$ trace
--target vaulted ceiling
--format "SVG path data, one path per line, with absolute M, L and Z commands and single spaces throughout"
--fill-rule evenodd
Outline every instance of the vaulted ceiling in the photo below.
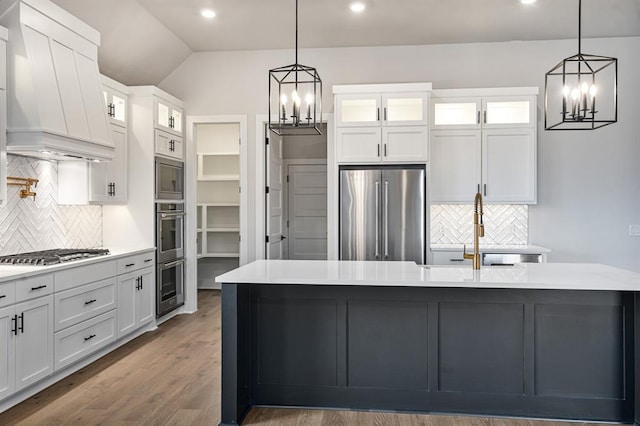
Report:
M 103 73 L 127 85 L 158 84 L 193 52 L 294 48 L 295 0 L 52 0 L 57 4 L 101 32 L 100 67 Z M 348 0 L 299 0 L 299 47 L 383 46 L 563 39 L 577 38 L 578 0 L 539 0 L 532 5 L 524 5 L 518 0 L 366 0 L 368 10 L 356 15 L 348 10 Z M 583 0 L 582 38 L 599 37 L 640 36 L 640 0 Z M 205 7 L 213 8 L 218 16 L 211 20 L 203 19 L 198 12 Z

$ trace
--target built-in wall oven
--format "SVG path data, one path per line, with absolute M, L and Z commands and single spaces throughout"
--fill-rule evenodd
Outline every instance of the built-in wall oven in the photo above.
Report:
M 160 317 L 178 307 L 184 304 L 184 203 L 181 199 L 179 202 L 162 202 L 156 203 L 156 222 L 157 276 L 156 316 Z
M 157 303 L 156 312 L 156 316 L 159 317 L 167 313 L 184 304 L 184 259 L 179 259 L 167 262 L 157 264 L 157 294 L 156 299 Z
M 184 257 L 184 203 L 156 203 L 156 235 L 157 257 L 158 263 L 179 259 Z
M 156 171 L 155 169 L 156 181 L 155 196 L 156 200 L 184 200 L 184 163 L 179 161 L 164 158 L 160 157 L 156 157 L 155 161 Z

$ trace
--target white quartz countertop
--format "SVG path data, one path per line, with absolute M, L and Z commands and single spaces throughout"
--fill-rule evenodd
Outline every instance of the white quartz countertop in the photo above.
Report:
M 480 244 L 479 248 L 480 252 L 503 253 L 549 253 L 552 251 L 548 248 L 534 245 L 486 245 Z M 463 244 L 432 244 L 430 247 L 432 251 L 443 251 L 458 252 L 462 253 L 463 249 Z M 467 252 L 473 252 L 473 244 L 467 244 Z
M 498 266 L 484 267 L 476 272 L 469 266 L 419 266 L 412 262 L 334 261 L 280 260 L 258 260 L 217 277 L 216 282 L 225 283 L 332 285 L 382 286 L 401 287 L 490 288 L 588 290 L 640 291 L 640 274 L 600 264 L 574 263 L 562 263 L 518 264 L 514 266 Z
M 147 247 L 145 248 L 121 248 L 109 249 L 110 254 L 60 263 L 52 265 L 42 266 L 0 264 L 0 282 L 24 278 L 41 274 L 56 272 L 62 270 L 95 263 L 113 260 L 154 250 L 154 247 Z

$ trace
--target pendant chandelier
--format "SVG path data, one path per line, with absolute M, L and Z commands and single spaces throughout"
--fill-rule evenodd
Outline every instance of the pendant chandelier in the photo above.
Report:
M 298 64 L 298 0 L 296 0 L 295 13 L 295 64 L 269 70 L 269 129 L 279 135 L 317 135 L 322 134 L 321 124 L 322 118 L 322 82 L 318 73 L 314 67 Z
M 581 6 L 582 0 L 579 0 L 578 11 L 578 53 L 565 59 L 545 74 L 545 130 L 593 130 L 617 122 L 617 58 L 586 54 L 581 52 Z

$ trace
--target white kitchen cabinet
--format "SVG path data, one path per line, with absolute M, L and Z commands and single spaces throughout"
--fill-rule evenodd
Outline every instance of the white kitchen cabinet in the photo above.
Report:
M 458 89 L 433 91 L 431 102 L 430 166 L 431 203 L 471 203 L 476 192 L 482 192 L 485 202 L 512 204 L 536 204 L 536 163 L 536 98 L 537 88 L 504 88 L 500 89 Z
M 117 326 L 116 311 L 112 310 L 105 313 L 87 320 L 79 323 L 55 334 L 55 366 L 56 370 L 63 368 L 100 349 L 115 341 L 117 333 Z
M 91 162 L 89 177 L 90 181 L 89 186 L 90 192 L 89 197 L 89 201 L 94 204 L 126 204 L 128 200 L 128 181 L 127 164 L 128 160 L 127 149 L 128 137 L 126 128 L 117 125 L 111 124 L 112 138 L 114 143 L 115 151 L 114 159 L 108 162 Z
M 168 132 L 181 136 L 183 132 L 183 111 L 182 106 L 179 106 L 169 100 L 157 96 L 155 109 L 156 111 L 156 128 L 162 129 Z
M 48 296 L 34 299 L 15 305 L 15 314 L 17 318 L 17 335 L 15 335 L 15 391 L 18 391 L 50 375 L 54 370 L 53 324 L 54 320 L 53 307 L 53 296 Z
M 16 319 L 14 306 L 8 306 L 10 307 L 0 308 L 0 401 L 12 394 L 15 390 L 15 337 L 14 332 Z
M 118 336 L 119 338 L 137 329 L 152 320 L 154 316 L 154 305 L 155 307 L 154 294 L 155 284 L 153 267 L 148 267 L 143 269 L 125 274 L 118 277 Z
M 431 85 L 426 83 L 406 84 L 339 86 L 334 86 L 336 118 L 336 152 L 337 162 L 344 164 L 362 163 L 366 164 L 389 163 L 426 162 L 428 158 L 428 95 Z
M 155 153 L 164 156 L 179 160 L 183 160 L 184 154 L 183 141 L 182 137 L 180 137 L 168 132 L 157 129 L 155 131 Z
M 127 127 L 128 105 L 128 90 L 126 86 L 118 82 L 103 75 L 101 75 L 102 91 L 106 112 L 111 123 L 123 127 Z
M 7 108 L 6 89 L 6 58 L 8 31 L 5 27 L 0 27 L 0 182 L 6 182 L 7 170 L 6 143 Z M 6 199 L 7 191 L 7 185 L 3 184 L 0 187 L 0 204 Z M 1 398 L 2 391 L 0 388 L 0 400 Z

